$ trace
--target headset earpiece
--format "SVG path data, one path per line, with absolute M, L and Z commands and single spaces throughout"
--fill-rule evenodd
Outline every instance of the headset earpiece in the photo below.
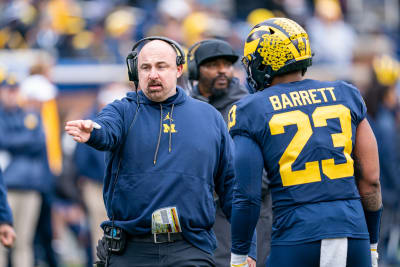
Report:
M 135 81 L 137 76 L 137 75 L 135 72 L 137 72 L 137 70 L 135 71 L 136 65 L 135 63 L 137 54 L 136 51 L 133 51 L 129 53 L 126 59 L 126 62 L 128 70 L 128 76 L 130 81 Z
M 178 54 L 176 61 L 177 66 L 184 65 L 185 64 L 185 60 L 184 56 L 179 56 Z
M 196 60 L 194 54 L 197 48 L 202 44 L 212 41 L 213 40 L 203 40 L 194 44 L 189 48 L 187 56 L 188 70 L 188 79 L 192 81 L 195 80 L 197 81 L 199 78 L 198 68 Z
M 188 65 L 187 64 L 188 70 L 188 79 L 191 80 L 198 80 L 198 69 L 196 61 L 194 57 L 194 56 L 189 53 L 188 54 L 188 61 L 187 59 Z
M 126 64 L 127 62 L 129 80 L 134 82 L 136 87 L 137 88 L 139 80 L 138 69 L 138 58 L 137 60 L 138 55 L 138 51 L 136 50 L 143 42 L 155 40 L 161 40 L 166 42 L 172 46 L 175 50 L 177 53 L 176 62 L 177 66 L 182 65 L 185 63 L 185 54 L 183 50 L 178 43 L 168 38 L 160 36 L 150 36 L 152 37 L 147 37 L 142 39 L 135 43 L 133 47 L 131 52 L 128 55 L 126 59 Z

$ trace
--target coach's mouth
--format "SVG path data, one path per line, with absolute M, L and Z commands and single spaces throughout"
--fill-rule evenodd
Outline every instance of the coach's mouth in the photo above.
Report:
M 155 91 L 163 90 L 161 89 L 163 88 L 162 84 L 158 83 L 156 84 L 149 84 L 149 86 L 148 86 L 150 90 Z

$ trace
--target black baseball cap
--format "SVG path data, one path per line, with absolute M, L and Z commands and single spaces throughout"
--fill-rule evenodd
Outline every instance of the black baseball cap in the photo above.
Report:
M 196 61 L 197 65 L 200 65 L 208 62 L 218 58 L 224 58 L 233 63 L 237 61 L 239 57 L 233 49 L 230 44 L 225 41 L 216 39 L 212 39 L 199 45 L 199 47 L 195 50 L 194 57 Z

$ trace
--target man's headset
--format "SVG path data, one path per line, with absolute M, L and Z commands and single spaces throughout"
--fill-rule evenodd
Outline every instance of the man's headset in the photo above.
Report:
M 142 39 L 136 42 L 132 48 L 132 50 L 128 55 L 126 59 L 126 64 L 127 62 L 129 80 L 134 82 L 135 84 L 136 89 L 137 89 L 139 80 L 138 69 L 138 55 L 139 51 L 137 51 L 137 47 L 144 42 L 155 40 L 161 40 L 166 42 L 172 46 L 175 50 L 177 53 L 176 62 L 177 66 L 182 65 L 185 63 L 185 54 L 183 50 L 180 45 L 176 42 L 168 38 L 160 36 L 151 36 Z
M 191 81 L 196 80 L 196 82 L 199 78 L 199 75 L 198 66 L 196 61 L 194 57 L 194 54 L 197 48 L 201 46 L 202 44 L 213 41 L 211 40 L 203 40 L 194 44 L 189 48 L 187 56 L 188 74 L 188 79 Z

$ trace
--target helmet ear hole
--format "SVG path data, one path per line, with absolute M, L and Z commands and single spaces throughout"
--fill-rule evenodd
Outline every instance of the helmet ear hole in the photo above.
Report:
M 260 71 L 265 71 L 266 69 L 266 65 L 263 64 L 259 64 L 258 68 L 256 69 Z
M 270 34 L 274 34 L 276 32 L 271 28 L 269 28 Z

